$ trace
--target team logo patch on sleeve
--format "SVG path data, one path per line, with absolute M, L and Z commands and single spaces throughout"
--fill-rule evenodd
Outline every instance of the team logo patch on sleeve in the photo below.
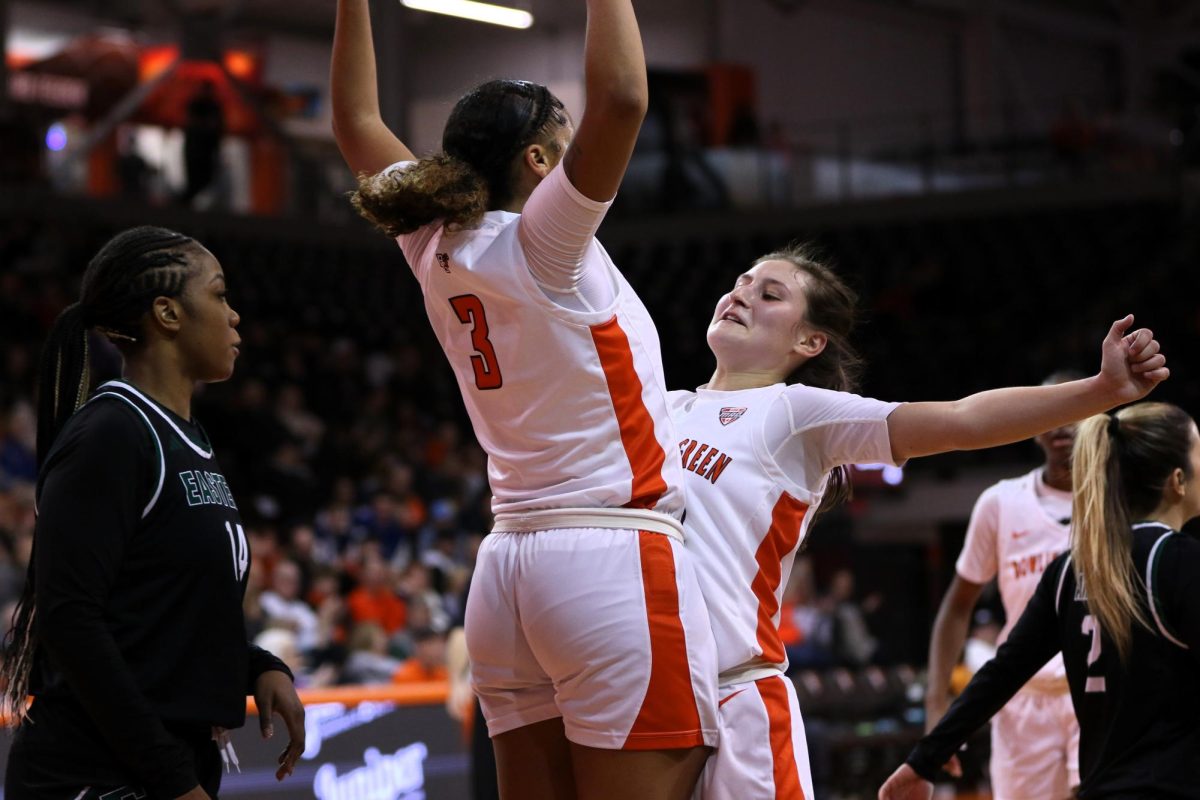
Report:
M 719 421 L 724 427 L 738 420 L 746 411 L 747 407 L 722 407 L 719 412 Z

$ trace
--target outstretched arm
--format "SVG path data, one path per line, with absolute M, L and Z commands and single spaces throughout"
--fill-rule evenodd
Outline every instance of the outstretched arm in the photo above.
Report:
M 371 29 L 368 0 L 338 0 L 336 22 L 331 64 L 331 96 L 333 116 L 333 132 L 344 159 L 354 174 L 374 174 L 397 162 L 415 160 L 413 153 L 386 126 L 381 116 L 378 95 L 376 67 Z
M 1143 329 L 1127 334 L 1133 323 L 1133 315 L 1113 323 L 1103 343 L 1101 372 L 1092 377 L 1051 386 L 1017 387 L 985 391 L 957 401 L 912 403 L 900 406 L 889 416 L 888 425 L 894 458 L 898 463 L 909 458 L 956 450 L 980 449 L 1015 442 L 1144 397 L 1160 382 L 1170 375 L 1151 331 Z
M 565 156 L 564 169 L 573 186 L 589 199 L 606 202 L 615 196 L 629 162 L 648 104 L 648 90 L 645 59 L 638 27 L 631 0 L 587 0 L 588 18 L 585 45 L 585 108 L 572 143 Z

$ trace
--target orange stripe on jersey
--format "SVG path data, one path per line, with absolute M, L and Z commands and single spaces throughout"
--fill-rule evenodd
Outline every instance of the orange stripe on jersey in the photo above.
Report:
M 752 589 L 758 601 L 757 639 L 765 660 L 771 663 L 782 663 L 786 657 L 774 618 L 779 610 L 779 600 L 777 594 L 781 582 L 783 557 L 797 546 L 802 521 L 808 509 L 807 505 L 784 492 L 773 509 L 771 525 L 755 556 L 759 569 L 752 583 Z
M 636 371 L 627 336 L 620 327 L 617 317 L 590 329 L 606 379 L 610 396 L 616 415 L 623 446 L 633 473 L 631 500 L 625 507 L 652 509 L 668 489 L 662 474 L 666 454 L 656 438 L 654 422 L 642 399 L 643 385 Z
M 804 800 L 805 796 L 800 780 L 793 744 L 791 712 L 786 688 L 782 682 L 788 678 L 770 677 L 755 681 L 768 716 L 776 800 Z
M 681 621 L 674 558 L 669 537 L 640 530 L 639 539 L 643 583 L 649 627 L 651 654 L 651 674 L 641 708 L 622 749 L 633 750 L 688 748 L 704 744 L 698 708 L 692 683 L 684 629 Z

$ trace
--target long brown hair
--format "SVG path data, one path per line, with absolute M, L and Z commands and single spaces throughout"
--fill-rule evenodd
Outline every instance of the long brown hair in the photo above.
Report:
M 501 208 L 514 199 L 519 165 L 514 159 L 529 145 L 539 143 L 554 146 L 553 134 L 568 121 L 563 103 L 543 85 L 524 81 L 494 80 L 478 86 L 459 99 L 444 128 L 442 152 L 421 160 L 404 170 L 386 170 L 374 175 L 360 175 L 358 190 L 351 194 L 351 202 L 360 215 L 391 237 L 414 231 L 439 219 L 450 227 L 469 227 L 477 224 L 486 211 Z
M 1071 554 L 1074 569 L 1087 597 L 1088 608 L 1104 632 L 1112 639 L 1123 661 L 1130 651 L 1134 624 L 1150 627 L 1136 589 L 1141 580 L 1134 567 L 1131 544 L 1131 523 L 1152 513 L 1161 503 L 1163 490 L 1174 469 L 1182 469 L 1189 478 L 1192 472 L 1188 456 L 1193 421 L 1180 407 L 1158 402 L 1133 404 L 1115 413 L 1090 417 L 1081 423 L 1076 434 L 1073 453 L 1073 500 Z

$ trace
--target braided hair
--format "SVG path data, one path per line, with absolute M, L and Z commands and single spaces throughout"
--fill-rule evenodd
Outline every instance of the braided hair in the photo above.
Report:
M 391 237 L 410 232 L 441 218 L 447 226 L 469 227 L 477 223 L 484 212 L 505 206 L 514 199 L 518 169 L 514 159 L 531 144 L 543 142 L 568 121 L 563 103 L 541 84 L 515 80 L 494 80 L 476 87 L 461 98 L 449 116 L 443 134 L 442 152 L 420 161 L 403 171 L 390 170 L 359 178 L 358 190 L 351 195 L 351 201 L 358 213 Z
M 106 243 L 90 261 L 83 276 L 80 300 L 64 309 L 54 321 L 42 351 L 38 379 L 37 459 L 39 471 L 44 467 L 54 441 L 70 416 L 84 403 L 89 393 L 89 329 L 106 336 L 127 354 L 143 337 L 143 319 L 156 297 L 180 297 L 192 270 L 188 252 L 198 245 L 193 238 L 167 229 L 144 226 L 122 231 Z M 13 624 L 4 642 L 5 659 L 0 674 L 4 689 L 3 704 L 17 722 L 24 718 L 35 642 L 34 571 L 31 557 L 22 594 L 15 612 Z

